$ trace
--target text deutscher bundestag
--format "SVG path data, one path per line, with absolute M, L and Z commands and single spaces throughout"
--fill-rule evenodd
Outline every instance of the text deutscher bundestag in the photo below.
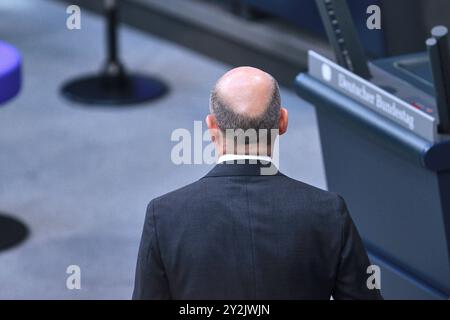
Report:
M 396 105 L 395 101 L 389 102 L 383 99 L 383 96 L 375 92 L 372 92 L 367 88 L 363 84 L 359 85 L 346 77 L 344 74 L 338 74 L 338 86 L 347 92 L 357 97 L 383 111 L 398 119 L 407 124 L 412 131 L 414 128 L 414 118 L 410 115 L 404 110 L 400 110 Z

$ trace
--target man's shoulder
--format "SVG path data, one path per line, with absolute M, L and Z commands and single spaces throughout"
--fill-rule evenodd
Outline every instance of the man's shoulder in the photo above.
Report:
M 156 197 L 151 200 L 151 203 L 161 204 L 166 203 L 176 203 L 184 199 L 192 199 L 193 196 L 198 195 L 200 191 L 206 187 L 202 178 L 198 180 L 191 183 L 169 192 L 162 195 Z
M 319 188 L 304 182 L 291 178 L 287 176 L 283 175 L 285 181 L 282 181 L 285 192 L 297 198 L 299 202 L 308 203 L 326 213 L 331 212 L 337 212 L 341 213 L 346 210 L 346 205 L 344 200 L 339 194 Z
M 299 180 L 297 180 L 286 175 L 282 174 L 280 183 L 280 187 L 287 190 L 284 190 L 290 194 L 296 193 L 296 196 L 301 195 L 308 197 L 314 200 L 336 201 L 338 202 L 342 201 L 342 197 L 338 194 L 334 192 L 325 190 L 321 188 Z

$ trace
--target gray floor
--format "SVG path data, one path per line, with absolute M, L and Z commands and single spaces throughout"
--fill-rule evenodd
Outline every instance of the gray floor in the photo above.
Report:
M 0 211 L 14 215 L 24 221 L 31 228 L 31 236 L 21 245 L 0 253 L 0 298 L 7 299 L 128 299 L 132 291 L 136 253 L 146 206 L 150 199 L 195 180 L 211 168 L 206 165 L 173 165 L 169 155 L 175 143 L 170 140 L 171 132 L 177 128 L 193 129 L 193 120 L 203 120 L 207 110 L 208 97 L 211 86 L 230 67 L 172 44 L 125 27 L 122 31 L 123 48 L 128 68 L 156 74 L 169 83 L 172 89 L 171 94 L 156 102 L 122 110 L 107 108 L 86 108 L 66 102 L 57 92 L 63 81 L 98 68 L 103 54 L 102 21 L 97 17 L 82 11 L 82 30 L 68 31 L 65 26 L 66 7 L 58 3 L 40 0 L 1 0 L 0 5 L 0 38 L 14 44 L 22 52 L 24 63 L 24 82 L 20 96 L 0 108 Z M 282 91 L 283 104 L 289 109 L 290 121 L 289 133 L 281 139 L 281 170 L 291 176 L 320 187 L 325 186 L 316 121 L 313 108 L 300 100 L 292 92 Z M 66 267 L 72 264 L 80 265 L 82 274 L 82 290 L 67 290 L 66 285 Z

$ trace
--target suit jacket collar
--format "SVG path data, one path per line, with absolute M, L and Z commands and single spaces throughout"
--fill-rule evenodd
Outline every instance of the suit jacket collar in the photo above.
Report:
M 264 164 L 260 162 L 256 164 L 251 164 L 247 163 L 243 164 L 234 163 L 230 164 L 231 163 L 220 163 L 215 166 L 205 177 L 210 177 L 233 176 L 278 176 L 283 174 L 279 170 L 275 169 L 277 173 L 273 174 L 268 174 L 269 166 L 270 168 L 271 163 Z

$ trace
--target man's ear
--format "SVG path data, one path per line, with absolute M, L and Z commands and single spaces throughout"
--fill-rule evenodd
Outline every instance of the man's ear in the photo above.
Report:
M 219 140 L 219 128 L 217 124 L 217 121 L 215 116 L 211 114 L 208 114 L 206 117 L 205 121 L 207 125 L 211 138 L 212 141 L 215 142 Z
M 279 126 L 279 135 L 283 135 L 287 130 L 288 124 L 288 110 L 282 107 L 280 109 Z
M 207 125 L 208 129 L 218 129 L 217 122 L 217 121 L 214 115 L 210 114 L 209 113 L 206 117 L 205 121 Z

